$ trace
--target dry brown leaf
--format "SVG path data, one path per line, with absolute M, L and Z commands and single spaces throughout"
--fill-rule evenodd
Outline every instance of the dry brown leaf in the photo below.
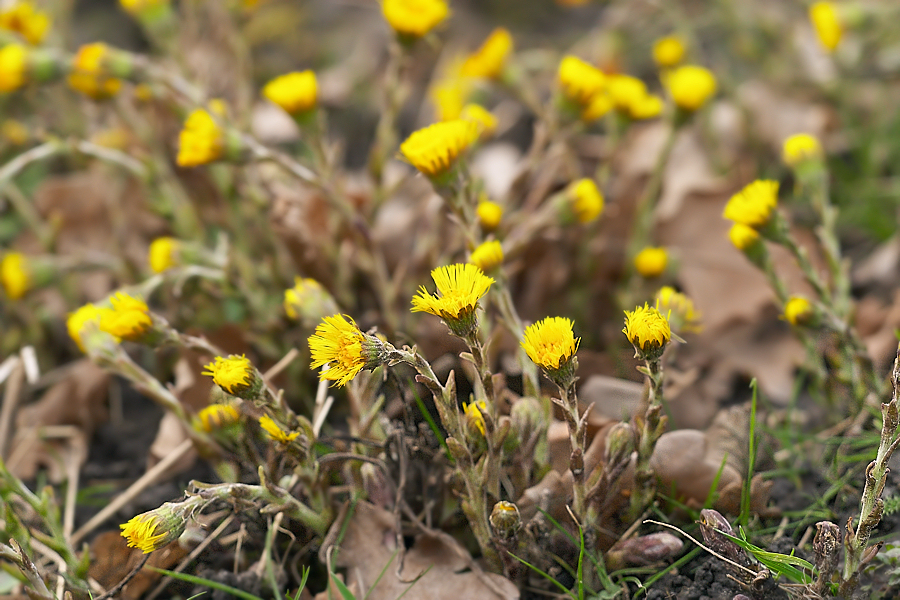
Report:
M 366 502 L 359 502 L 349 519 L 336 561 L 336 566 L 347 568 L 347 580 L 359 583 L 360 589 L 371 600 L 394 600 L 406 592 L 403 597 L 410 600 L 478 600 L 519 599 L 519 593 L 515 585 L 504 577 L 490 573 L 479 572 L 468 553 L 449 536 L 440 532 L 419 533 L 412 547 L 405 552 L 402 573 L 397 573 L 396 521 L 393 515 Z M 328 537 L 335 536 L 345 526 L 344 519 L 338 518 L 335 522 Z M 327 544 L 319 554 L 324 563 L 330 548 Z M 385 575 L 372 587 L 383 571 Z M 418 581 L 409 589 L 412 581 L 419 577 Z
M 106 589 L 112 588 L 125 578 L 138 564 L 142 560 L 143 554 L 139 549 L 128 548 L 126 539 L 117 532 L 109 531 L 100 534 L 92 541 L 90 550 L 92 558 L 88 575 L 96 580 Z M 191 550 L 180 545 L 179 540 L 176 540 L 166 546 L 152 553 L 145 567 L 127 584 L 118 597 L 127 600 L 137 600 L 163 576 L 146 567 L 169 569 L 179 563 Z

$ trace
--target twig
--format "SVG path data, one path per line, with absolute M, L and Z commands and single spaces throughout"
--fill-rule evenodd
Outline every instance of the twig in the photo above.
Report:
M 299 356 L 299 352 L 296 348 L 292 348 L 285 356 L 263 374 L 263 379 L 270 380 L 279 374 L 292 362 Z
M 648 519 L 642 522 L 655 524 L 677 531 L 708 552 L 713 555 L 731 565 L 755 577 L 758 573 L 731 560 L 712 550 L 697 540 L 693 537 L 677 527 L 666 523 Z
M 21 360 L 17 359 L 7 384 L 3 399 L 2 409 L 0 407 L 0 457 L 5 456 L 5 451 L 7 444 L 7 440 L 13 415 L 19 398 L 25 374 L 24 367 Z

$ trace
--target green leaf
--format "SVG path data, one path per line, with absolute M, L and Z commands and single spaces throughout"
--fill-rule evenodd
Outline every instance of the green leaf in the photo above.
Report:
M 225 592 L 242 599 L 247 600 L 263 600 L 259 597 L 242 590 L 227 585 L 222 583 L 188 574 L 171 571 L 150 566 L 144 567 L 173 578 L 198 585 L 204 585 L 213 589 Z
M 338 589 L 340 593 L 344 600 L 356 600 L 353 594 L 347 587 L 334 573 L 330 573 L 330 576 L 333 582 Z

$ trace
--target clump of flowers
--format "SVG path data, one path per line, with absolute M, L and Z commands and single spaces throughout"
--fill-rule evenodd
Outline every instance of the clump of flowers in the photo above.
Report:
M 478 50 L 467 57 L 461 68 L 461 75 L 465 77 L 489 79 L 496 79 L 500 77 L 506 64 L 507 59 L 513 50 L 513 40 L 509 31 L 502 27 L 496 29 L 491 33 Z
M 423 285 L 412 300 L 412 312 L 427 312 L 440 317 L 456 336 L 465 338 L 471 335 L 477 325 L 475 315 L 479 300 L 487 292 L 494 280 L 483 273 L 481 269 L 472 264 L 455 264 L 434 269 L 431 274 L 437 289 L 437 295 L 430 294 Z
M 661 247 L 647 247 L 638 252 L 634 259 L 634 266 L 636 270 L 642 277 L 649 278 L 653 278 L 658 277 L 664 273 L 668 265 L 668 254 L 665 248 Z
M 312 359 L 311 368 L 317 368 L 327 364 L 329 368 L 320 372 L 320 378 L 333 381 L 338 386 L 344 386 L 364 369 L 371 370 L 384 363 L 392 347 L 375 336 L 361 331 L 353 320 L 337 313 L 324 318 L 308 341 Z
M 604 91 L 607 78 L 601 70 L 577 57 L 568 54 L 561 60 L 558 71 L 558 80 L 564 94 L 567 99 L 582 107 L 587 106 L 596 95 Z
M 681 109 L 688 112 L 696 111 L 704 105 L 716 93 L 717 85 L 715 76 L 706 68 L 694 65 L 684 65 L 673 70 L 666 78 L 667 87 L 674 103 Z
M 457 119 L 433 124 L 412 134 L 400 146 L 401 153 L 419 171 L 431 178 L 439 178 L 449 172 L 460 157 L 478 137 L 479 133 L 477 124 L 467 120 Z
M 449 8 L 445 0 L 383 0 L 382 5 L 382 12 L 385 19 L 388 23 L 401 37 L 416 38 L 424 36 L 449 16 Z
M 17 33 L 31 45 L 37 45 L 42 42 L 50 25 L 50 18 L 48 14 L 38 9 L 30 2 L 16 2 L 0 13 L 0 29 Z
M 258 398 L 264 386 L 262 379 L 252 364 L 245 356 L 229 355 L 228 357 L 216 356 L 213 363 L 207 364 L 202 374 L 212 377 L 214 383 L 227 393 L 246 400 L 253 400 Z
M 71 88 L 96 100 L 106 99 L 115 96 L 121 88 L 122 81 L 107 74 L 108 70 L 106 64 L 110 59 L 111 51 L 107 45 L 99 42 L 85 45 L 80 48 L 72 63 L 72 70 L 68 77 L 68 82 Z
M 742 190 L 731 197 L 724 210 L 722 217 L 758 230 L 768 223 L 777 205 L 778 187 L 778 182 L 773 180 L 757 180 L 745 186 Z
M 228 141 L 226 132 L 217 120 L 223 118 L 227 111 L 224 103 L 220 100 L 214 100 L 210 102 L 209 110 L 201 108 L 195 110 L 189 114 L 179 135 L 179 151 L 176 161 L 179 166 L 186 167 L 193 167 L 217 161 L 224 157 L 229 149 L 227 145 Z
M 316 107 L 317 99 L 317 80 L 314 72 L 310 70 L 299 72 L 294 72 L 277 77 L 265 85 L 262 92 L 266 98 L 293 116 L 304 114 Z

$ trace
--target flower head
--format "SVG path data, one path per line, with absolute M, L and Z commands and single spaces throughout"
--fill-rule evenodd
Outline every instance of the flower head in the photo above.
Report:
M 614 104 L 612 98 L 608 92 L 599 92 L 592 97 L 582 110 L 580 117 L 582 121 L 589 122 L 595 121 L 603 117 L 614 108 Z
M 841 40 L 843 32 L 843 28 L 833 3 L 824 1 L 813 3 L 809 8 L 809 18 L 816 32 L 818 38 L 822 46 L 830 52 L 835 50 Z
M 486 231 L 493 231 L 498 227 L 501 221 L 503 213 L 503 208 L 498 203 L 488 200 L 483 200 L 476 206 L 476 212 L 481 228 Z
M 0 282 L 7 297 L 12 300 L 16 300 L 24 296 L 32 288 L 32 277 L 28 259 L 23 254 L 16 252 L 7 252 L 0 263 Z
M 733 245 L 738 249 L 742 251 L 746 251 L 752 248 L 758 243 L 760 236 L 758 232 L 753 227 L 740 223 L 734 223 L 729 231 L 729 237 Z
M 480 400 L 464 404 L 464 414 L 470 430 L 478 430 L 483 437 L 485 434 L 485 420 L 482 411 L 487 412 L 487 403 L 483 400 Z
M 318 368 L 328 363 L 328 369 L 320 372 L 320 379 L 333 380 L 337 386 L 343 386 L 356 377 L 362 369 L 374 369 L 383 363 L 389 350 L 386 344 L 374 335 L 363 333 L 353 320 L 340 314 L 324 317 L 308 341 L 311 353 L 311 368 Z
M 224 404 L 216 403 L 208 406 L 199 411 L 197 418 L 201 429 L 206 432 L 211 432 L 215 430 L 223 428 L 238 422 L 240 418 L 240 414 L 237 408 L 230 404 Z
M 484 242 L 477 247 L 470 255 L 469 262 L 485 272 L 489 272 L 502 264 L 504 257 L 502 245 L 498 240 Z
M 437 268 L 432 271 L 431 275 L 437 287 L 438 295 L 431 295 L 424 286 L 420 287 L 419 293 L 412 298 L 412 312 L 427 312 L 441 317 L 455 335 L 465 337 L 471 334 L 476 328 L 475 312 L 481 297 L 487 292 L 494 280 L 483 273 L 481 269 L 472 264 L 456 264 Z
M 668 264 L 668 254 L 665 248 L 661 247 L 647 247 L 638 252 L 634 259 L 634 265 L 636 270 L 642 277 L 649 278 L 658 277 L 664 273 Z
M 145 337 L 151 330 L 153 326 L 153 321 L 146 303 L 142 300 L 123 292 L 118 292 L 110 298 L 111 308 L 101 309 L 100 330 L 108 333 L 119 339 L 134 341 L 138 341 Z
M 212 377 L 215 384 L 228 393 L 246 400 L 256 399 L 263 387 L 263 383 L 255 368 L 245 356 L 230 355 L 226 357 L 217 356 L 213 363 L 206 365 L 202 374 Z
M 299 432 L 285 432 L 269 415 L 265 415 L 259 418 L 259 423 L 262 429 L 268 434 L 270 438 L 284 444 L 288 444 L 299 436 Z
M 663 68 L 671 68 L 680 64 L 684 57 L 685 53 L 685 47 L 681 39 L 675 36 L 667 36 L 656 40 L 653 46 L 653 58 L 658 67 Z
M 458 159 L 479 136 L 479 125 L 467 120 L 457 119 L 444 122 L 436 123 L 412 133 L 400 146 L 400 151 L 412 165 L 425 175 L 433 178 L 446 174 L 454 165 Z
M 745 186 L 742 190 L 731 197 L 724 210 L 723 217 L 756 229 L 763 227 L 768 223 L 774 210 L 777 206 L 778 182 L 773 180 L 757 180 Z
M 794 326 L 810 324 L 815 316 L 815 310 L 811 303 L 805 298 L 801 296 L 791 296 L 786 303 L 784 309 L 784 319 Z
M 315 279 L 296 277 L 294 287 L 285 291 L 284 300 L 284 306 L 285 312 L 290 319 L 300 321 L 311 326 L 327 316 L 339 312 L 336 302 L 326 289 Z
M 462 107 L 460 114 L 460 118 L 476 124 L 479 132 L 479 137 L 482 141 L 493 136 L 497 128 L 497 118 L 489 111 L 480 105 L 472 103 L 469 103 Z
M 105 63 L 110 53 L 110 49 L 105 44 L 99 42 L 83 45 L 75 56 L 72 65 L 72 70 L 68 77 L 68 82 L 71 88 L 96 100 L 108 98 L 115 96 L 121 88 L 122 83 L 120 79 L 106 75 L 107 70 Z
M 152 552 L 176 540 L 184 531 L 186 519 L 178 503 L 165 503 L 157 509 L 135 516 L 126 523 L 121 525 L 121 535 L 126 538 L 128 547 L 138 548 L 145 554 Z
M 521 518 L 518 508 L 514 503 L 506 501 L 500 501 L 495 504 L 489 517 L 489 520 L 493 533 L 501 539 L 511 539 L 518 532 L 522 525 Z
M 262 92 L 265 97 L 291 115 L 301 114 L 315 108 L 317 100 L 317 80 L 314 72 L 310 70 L 299 72 L 294 72 L 277 77 L 265 85 Z
M 558 79 L 561 87 L 566 97 L 573 102 L 582 106 L 588 105 L 595 96 L 603 91 L 607 82 L 607 78 L 601 70 L 586 62 L 572 55 L 567 55 L 561 60 L 558 71 Z
M 658 359 L 671 337 L 671 332 L 668 320 L 657 308 L 648 306 L 645 302 L 644 307 L 638 306 L 632 311 L 625 311 L 625 325 L 623 332 L 635 348 L 636 352 L 644 359 Z
M 382 7 L 383 16 L 388 23 L 399 35 L 411 38 L 422 37 L 447 18 L 449 14 L 449 8 L 445 0 L 382 0 Z
M 220 159 L 225 151 L 225 132 L 210 112 L 203 108 L 195 110 L 188 115 L 179 137 L 179 150 L 176 162 L 180 167 L 192 167 L 213 162 Z M 224 106 L 211 103 L 211 109 L 221 117 L 224 113 Z M 220 106 L 220 110 L 215 109 Z
M 585 224 L 595 221 L 601 214 L 604 207 L 604 198 L 593 179 L 583 178 L 570 183 L 566 190 L 566 210 L 572 214 L 579 223 Z
M 494 30 L 488 37 L 479 49 L 468 57 L 462 66 L 461 74 L 466 77 L 490 79 L 496 79 L 501 75 L 507 59 L 513 49 L 513 40 L 509 31 L 502 27 Z
M 531 360 L 546 371 L 551 372 L 562 370 L 574 357 L 581 339 L 574 337 L 572 320 L 560 317 L 547 317 L 525 328 L 521 345 Z
M 666 80 L 667 86 L 675 104 L 683 110 L 692 112 L 700 108 L 716 93 L 717 87 L 716 79 L 712 72 L 703 67 L 692 65 L 686 65 L 674 69 L 668 76 Z
M 50 25 L 50 19 L 48 14 L 35 8 L 31 2 L 17 2 L 10 7 L 0 13 L 0 29 L 14 32 L 20 34 L 30 45 L 37 45 L 41 43 Z
M 179 264 L 180 243 L 177 239 L 170 237 L 160 237 L 152 241 L 149 247 L 149 254 L 148 259 L 151 270 L 156 273 L 160 273 Z
M 101 309 L 90 303 L 81 307 L 69 315 L 66 322 L 68 333 L 82 351 L 86 353 L 85 340 L 84 335 L 87 329 L 92 328 L 98 331 L 102 313 Z
M 28 51 L 22 44 L 6 44 L 0 51 L 0 92 L 12 92 L 22 87 L 27 82 Z
M 822 155 L 822 148 L 820 142 L 815 136 L 805 133 L 801 133 L 790 136 L 784 141 L 782 154 L 784 162 L 791 167 L 795 167 L 807 161 L 820 159 Z
M 670 328 L 677 331 L 696 332 L 701 330 L 700 319 L 700 313 L 695 309 L 693 301 L 689 297 L 670 286 L 664 286 L 656 293 L 656 305 L 660 312 L 667 312 Z
M 451 74 L 437 80 L 435 84 L 429 88 L 428 96 L 436 109 L 436 116 L 439 121 L 451 121 L 460 118 L 464 106 L 472 91 L 472 80 L 458 75 L 455 68 L 451 67 Z
M 633 102 L 628 106 L 627 113 L 629 117 L 635 120 L 644 120 L 658 117 L 662 113 L 664 105 L 662 98 L 654 94 L 649 93 Z
M 608 77 L 608 92 L 616 109 L 623 112 L 628 113 L 632 105 L 642 100 L 648 93 L 646 85 L 643 81 L 630 75 L 617 74 Z

